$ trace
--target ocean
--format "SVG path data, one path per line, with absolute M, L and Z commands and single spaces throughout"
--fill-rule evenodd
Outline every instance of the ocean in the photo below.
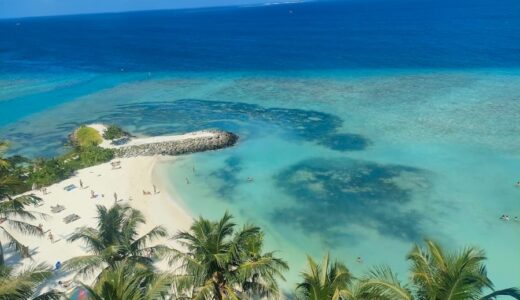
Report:
M 229 130 L 241 135 L 238 145 L 230 149 L 184 156 L 174 163 L 163 163 L 155 170 L 183 200 L 183 205 L 194 214 L 217 219 L 227 210 L 242 222 L 253 222 L 266 230 L 268 249 L 276 249 L 291 265 L 286 287 L 291 290 L 305 264 L 306 253 L 317 258 L 329 252 L 360 275 L 373 265 L 388 264 L 405 280 L 407 265 L 405 258 L 413 243 L 431 237 L 451 249 L 472 245 L 484 248 L 488 256 L 488 272 L 498 288 L 518 285 L 519 280 L 520 222 L 499 220 L 500 215 L 520 216 L 520 188 L 514 187 L 520 176 L 520 2 L 513 0 L 438 1 L 424 0 L 355 0 L 296 3 L 292 4 L 32 18 L 0 20 L 0 136 L 13 142 L 11 152 L 35 157 L 50 156 L 63 152 L 66 135 L 79 124 L 95 122 L 116 123 L 138 135 L 159 135 L 211 128 Z

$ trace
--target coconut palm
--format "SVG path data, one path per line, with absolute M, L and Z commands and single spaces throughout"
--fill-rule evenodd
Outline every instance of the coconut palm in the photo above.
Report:
M 395 300 L 413 300 L 415 299 L 408 285 L 403 285 L 400 281 L 395 273 L 387 266 L 380 266 L 371 269 L 368 274 L 359 280 L 359 284 L 361 287 L 363 297 L 359 299 Z M 416 299 L 422 299 L 421 297 Z M 435 300 L 426 298 L 429 300 Z
M 142 300 L 163 299 L 170 294 L 171 286 L 174 278 L 171 274 L 155 271 L 148 268 L 141 268 L 123 263 L 118 262 L 114 267 L 101 274 L 92 287 L 82 285 L 84 289 L 88 292 L 88 299 L 95 300 Z
M 145 218 L 141 212 L 128 206 L 116 204 L 109 209 L 100 205 L 97 206 L 97 215 L 98 223 L 97 228 L 87 227 L 83 227 L 76 230 L 68 239 L 69 243 L 78 240 L 83 241 L 91 254 L 70 259 L 64 263 L 64 270 L 79 270 L 78 274 L 87 276 L 92 274 L 96 271 L 102 270 L 108 267 L 114 267 L 117 262 L 124 262 L 149 268 L 152 267 L 152 257 L 164 246 L 160 245 L 148 247 L 148 243 L 158 238 L 167 236 L 167 231 L 161 226 L 157 226 L 140 237 L 137 232 L 139 225 L 145 224 Z
M 365 279 L 365 286 L 374 294 L 379 295 L 380 299 L 397 299 L 410 300 L 414 299 L 441 300 L 484 299 L 494 299 L 498 296 L 509 296 L 520 300 L 520 292 L 514 288 L 495 291 L 493 284 L 487 275 L 487 271 L 484 262 L 486 258 L 483 251 L 474 247 L 468 247 L 457 253 L 446 253 L 439 244 L 427 239 L 425 249 L 415 245 L 407 258 L 411 263 L 410 274 L 411 287 L 402 286 L 393 273 L 387 268 L 381 268 L 377 271 L 373 271 L 369 277 Z M 492 290 L 491 294 L 483 296 L 486 290 Z
M 296 292 L 297 293 L 296 298 L 303 300 L 321 300 L 356 299 L 361 299 L 359 294 L 359 289 L 353 286 L 355 280 L 349 270 L 344 264 L 337 262 L 331 262 L 328 253 L 323 259 L 321 265 L 317 264 L 311 257 L 307 256 L 308 270 L 301 274 L 303 281 L 297 285 Z
M 46 264 L 40 264 L 20 270 L 15 270 L 12 268 L 5 265 L 0 265 L 0 300 L 21 300 L 30 299 L 35 293 L 38 287 L 46 280 L 52 276 L 52 271 Z M 51 291 L 32 299 L 59 299 L 60 293 L 53 291 Z
M 9 171 L 10 164 L 8 159 L 4 158 L 3 156 L 5 152 L 8 147 L 8 142 L 0 140 L 0 200 L 9 199 L 11 198 L 10 195 L 14 187 L 19 186 L 20 182 L 16 177 L 10 176 Z
M 189 231 L 181 231 L 173 237 L 182 245 L 186 252 L 177 251 L 171 256 L 170 263 L 178 267 L 178 274 L 183 274 L 177 276 L 176 289 L 178 296 L 195 299 L 204 299 L 245 298 L 256 296 L 267 297 L 279 297 L 277 279 L 284 279 L 282 272 L 288 269 L 287 264 L 272 252 L 262 253 L 262 241 L 263 235 L 259 228 L 250 224 L 237 231 L 230 214 L 226 213 L 219 221 L 213 222 L 201 217 L 193 223 Z
M 483 292 L 487 289 L 493 290 L 493 284 L 487 275 L 487 271 L 484 262 L 486 258 L 483 250 L 473 247 L 464 248 L 460 253 L 445 253 L 444 249 L 438 244 L 430 240 L 426 240 L 426 249 L 422 249 L 416 245 L 407 257 L 412 264 L 411 271 L 411 281 L 415 288 L 417 298 L 440 299 L 478 299 L 483 297 Z M 500 295 L 501 291 L 495 291 L 494 295 Z M 508 293 L 512 290 L 508 289 L 503 291 Z
M 10 165 L 9 164 L 8 162 L 3 156 L 9 145 L 8 141 L 0 140 L 0 169 L 6 168 Z
M 4 251 L 3 246 L 4 238 L 8 245 L 8 246 L 12 247 L 23 257 L 29 257 L 28 247 L 23 245 L 10 231 L 15 231 L 19 233 L 42 237 L 43 233 L 39 227 L 26 222 L 35 220 L 38 216 L 45 218 L 46 215 L 39 213 L 26 210 L 27 206 L 34 204 L 42 199 L 32 195 L 27 195 L 8 200 L 0 201 L 0 231 L 2 239 L 0 239 L 0 265 L 4 265 Z

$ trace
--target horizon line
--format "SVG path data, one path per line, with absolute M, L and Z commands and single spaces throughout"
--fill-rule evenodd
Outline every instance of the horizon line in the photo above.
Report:
M 71 16 L 86 16 L 91 15 L 114 14 L 123 14 L 143 12 L 169 11 L 192 10 L 197 10 L 227 8 L 243 8 L 281 5 L 296 4 L 311 2 L 315 2 L 317 0 L 290 0 L 286 1 L 276 1 L 260 2 L 256 4 L 229 5 L 199 6 L 188 7 L 168 8 L 146 9 L 131 9 L 127 10 L 105 11 L 96 12 L 74 13 L 70 13 L 43 15 L 22 16 L 6 17 L 0 17 L 0 21 L 9 20 L 29 19 L 38 18 L 66 17 Z

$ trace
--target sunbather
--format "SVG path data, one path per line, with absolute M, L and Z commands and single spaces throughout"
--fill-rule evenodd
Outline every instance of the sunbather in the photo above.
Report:
M 71 280 L 67 280 L 69 281 L 58 281 L 58 284 L 61 286 L 59 287 L 68 288 L 72 285 L 73 281 Z

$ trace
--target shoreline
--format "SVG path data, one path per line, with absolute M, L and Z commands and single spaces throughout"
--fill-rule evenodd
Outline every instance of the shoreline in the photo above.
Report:
M 41 205 L 36 207 L 27 207 L 28 211 L 46 214 L 46 219 L 38 218 L 29 223 L 36 225 L 42 224 L 45 234 L 41 237 L 30 236 L 13 232 L 15 236 L 24 244 L 29 246 L 31 258 L 21 258 L 10 249 L 5 248 L 6 261 L 26 266 L 43 262 L 53 266 L 59 261 L 63 262 L 73 257 L 87 254 L 85 246 L 80 240 L 69 244 L 66 240 L 76 229 L 83 226 L 96 227 L 96 205 L 111 207 L 114 203 L 115 192 L 120 199 L 117 204 L 126 204 L 142 212 L 147 222 L 138 228 L 140 234 L 160 225 L 165 227 L 169 234 L 167 238 L 157 240 L 156 243 L 160 243 L 170 246 L 176 246 L 174 241 L 169 238 L 180 230 L 188 230 L 193 220 L 192 216 L 184 207 L 178 195 L 170 192 L 172 188 L 163 180 L 159 179 L 156 168 L 157 164 L 166 161 L 170 162 L 175 161 L 177 157 L 153 156 L 141 156 L 129 158 L 119 158 L 106 163 L 79 170 L 72 177 L 47 187 L 47 193 L 43 195 L 42 191 L 32 191 L 24 194 L 33 194 L 43 199 Z M 51 280 L 45 285 L 45 289 L 57 288 L 57 280 L 69 280 L 75 275 L 57 271 Z M 66 225 L 63 219 L 72 214 L 76 214 L 81 218 Z M 51 206 L 59 205 L 66 207 L 63 211 L 56 213 L 51 212 Z M 114 161 L 120 161 L 121 168 L 115 169 L 110 165 Z M 64 190 L 65 186 L 75 185 L 71 191 Z M 97 198 L 91 198 L 91 190 L 97 194 Z M 159 262 L 158 268 L 166 267 L 165 263 Z M 54 243 L 49 238 L 49 232 L 54 236 Z M 157 188 L 158 193 L 154 194 L 153 185 Z M 80 188 L 80 178 L 85 188 Z M 152 192 L 144 196 L 143 191 Z

